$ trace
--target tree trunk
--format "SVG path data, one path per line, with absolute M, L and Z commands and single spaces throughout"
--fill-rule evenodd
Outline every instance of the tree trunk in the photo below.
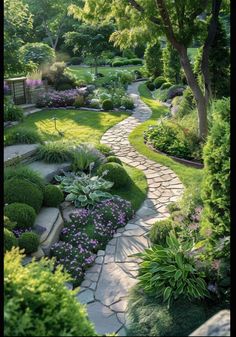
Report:
M 189 59 L 187 55 L 187 48 L 183 46 L 182 46 L 181 50 L 179 50 L 181 66 L 183 67 L 187 80 L 188 84 L 190 87 L 192 91 L 196 101 L 198 113 L 198 126 L 199 136 L 202 140 L 206 139 L 207 134 L 208 130 L 207 113 L 207 102 L 198 84 L 197 80 L 194 75 Z

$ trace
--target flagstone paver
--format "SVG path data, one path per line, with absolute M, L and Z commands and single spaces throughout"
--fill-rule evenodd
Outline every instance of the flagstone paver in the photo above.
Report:
M 140 82 L 131 84 L 128 89 L 128 92 L 135 102 L 134 114 L 108 130 L 101 139 L 101 143 L 111 146 L 116 155 L 124 162 L 143 171 L 146 176 L 149 190 L 148 191 L 147 198 L 135 215 L 124 228 L 118 230 L 108 244 L 105 251 L 99 251 L 94 265 L 85 273 L 85 279 L 81 285 L 77 298 L 87 305 L 89 318 L 93 322 L 98 333 L 108 333 L 115 332 L 120 336 L 126 336 L 126 332 L 125 328 L 128 324 L 125 315 L 127 307 L 128 295 L 129 291 L 137 282 L 138 267 L 140 260 L 135 254 L 142 251 L 150 245 L 147 234 L 154 222 L 166 218 L 169 214 L 166 207 L 168 203 L 175 201 L 182 195 L 183 189 L 183 185 L 177 176 L 170 169 L 155 162 L 138 153 L 128 141 L 128 137 L 131 131 L 142 122 L 150 118 L 152 113 L 150 109 L 146 104 L 142 102 L 138 94 L 138 89 Z

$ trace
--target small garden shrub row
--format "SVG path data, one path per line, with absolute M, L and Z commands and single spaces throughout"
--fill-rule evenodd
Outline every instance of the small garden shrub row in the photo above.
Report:
M 141 65 L 143 64 L 143 60 L 138 58 L 129 59 L 123 58 L 119 58 L 118 60 L 118 58 L 112 62 L 112 67 L 118 67 L 128 65 Z
M 180 158 L 201 160 L 201 145 L 196 134 L 190 130 L 184 128 L 178 123 L 167 121 L 163 121 L 155 126 L 151 126 L 148 130 L 144 132 L 144 139 L 158 150 L 174 156 L 180 157 Z
M 56 257 L 57 265 L 61 264 L 73 278 L 74 285 L 79 285 L 83 278 L 84 273 L 87 268 L 92 265 L 96 257 L 97 250 L 104 248 L 106 244 L 113 236 L 117 228 L 124 226 L 133 217 L 133 210 L 129 202 L 118 197 L 113 198 L 97 203 L 93 209 L 83 208 L 79 208 L 70 214 L 71 221 L 65 224 L 61 233 L 60 242 L 53 245 L 51 249 L 51 255 Z

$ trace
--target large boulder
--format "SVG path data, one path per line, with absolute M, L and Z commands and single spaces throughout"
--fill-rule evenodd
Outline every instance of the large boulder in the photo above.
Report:
M 183 91 L 186 89 L 182 86 L 178 85 L 175 85 L 171 87 L 170 88 L 168 91 L 167 95 L 167 99 L 172 99 L 177 96 L 181 96 L 183 95 Z

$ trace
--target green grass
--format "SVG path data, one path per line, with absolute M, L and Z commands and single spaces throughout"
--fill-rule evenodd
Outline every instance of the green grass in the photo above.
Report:
M 186 187 L 201 183 L 203 175 L 203 170 L 198 169 L 187 166 L 176 162 L 170 158 L 164 155 L 155 152 L 145 145 L 143 139 L 143 132 L 147 129 L 149 125 L 155 125 L 158 118 L 159 118 L 168 111 L 168 108 L 164 106 L 159 102 L 153 99 L 150 92 L 144 83 L 139 86 L 139 91 L 141 98 L 152 110 L 152 114 L 151 118 L 147 121 L 141 124 L 133 130 L 129 136 L 129 141 L 135 148 L 138 152 L 144 155 L 148 158 L 158 163 L 168 167 L 174 171 Z
M 118 70 L 127 70 L 131 71 L 138 70 L 143 66 L 137 65 L 135 66 L 116 67 L 105 66 L 101 67 L 98 67 L 98 72 L 104 74 L 102 75 L 106 75 L 111 72 L 112 73 L 116 72 Z M 80 79 L 83 79 L 87 72 L 90 72 L 94 74 L 94 67 L 83 67 L 76 65 L 72 65 L 67 68 L 70 71 Z
M 44 110 L 33 114 L 27 117 L 23 122 L 18 125 L 6 130 L 5 135 L 12 130 L 16 130 L 19 128 L 24 127 L 28 129 L 37 130 L 41 136 L 43 141 L 55 141 L 59 140 L 68 141 L 75 143 L 82 142 L 89 142 L 94 144 L 98 144 L 100 139 L 106 130 L 128 117 L 128 113 L 122 112 L 105 112 L 87 111 L 68 109 L 60 109 L 56 110 Z M 55 115 L 57 118 L 56 124 L 58 129 L 65 134 L 61 137 L 55 129 L 54 122 L 52 119 Z
M 142 171 L 136 168 L 123 164 L 123 166 L 126 170 L 131 179 L 130 183 L 128 184 L 122 188 L 117 189 L 113 188 L 110 192 L 114 195 L 118 195 L 123 198 L 131 202 L 136 212 L 138 210 L 145 199 L 146 198 L 147 190 L 148 189 L 146 177 Z

